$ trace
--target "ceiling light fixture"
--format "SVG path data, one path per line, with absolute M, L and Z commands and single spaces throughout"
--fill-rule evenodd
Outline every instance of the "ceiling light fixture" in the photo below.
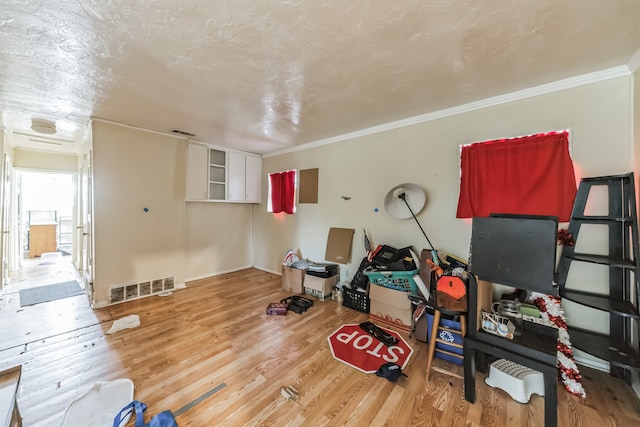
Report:
M 57 131 L 55 123 L 51 121 L 43 119 L 32 119 L 31 129 L 36 132 L 43 134 L 55 134 Z

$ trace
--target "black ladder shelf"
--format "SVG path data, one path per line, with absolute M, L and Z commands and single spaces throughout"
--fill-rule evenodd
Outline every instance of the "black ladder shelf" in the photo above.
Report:
M 640 292 L 640 258 L 638 250 L 638 225 L 633 173 L 620 175 L 588 178 L 582 178 L 578 189 L 568 229 L 575 242 L 575 246 L 564 246 L 557 269 L 559 292 L 561 297 L 587 307 L 609 313 L 609 335 L 602 334 L 569 326 L 568 330 L 573 347 L 609 362 L 611 375 L 631 382 L 631 371 L 640 369 L 640 353 L 638 349 L 639 335 L 638 328 Z M 578 285 L 565 287 L 572 263 L 597 263 L 608 266 L 609 273 L 608 293 L 594 293 L 580 290 Z M 608 255 L 581 253 L 575 251 L 582 225 L 606 225 L 608 230 Z M 585 215 L 585 210 L 591 189 L 597 186 L 605 186 L 607 190 L 608 204 L 608 215 Z

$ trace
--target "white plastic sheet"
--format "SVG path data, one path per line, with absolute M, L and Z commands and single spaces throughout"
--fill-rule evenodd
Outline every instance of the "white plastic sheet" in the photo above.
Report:
M 112 427 L 114 418 L 121 410 L 121 409 L 132 401 L 134 396 L 134 387 L 133 382 L 129 379 L 125 378 L 111 381 L 97 382 L 90 388 L 76 398 L 67 409 L 64 416 L 62 427 Z M 128 415 L 122 425 L 126 425 L 131 415 Z
M 110 329 L 105 333 L 109 334 L 113 334 L 121 330 L 126 329 L 138 327 L 140 324 L 140 320 L 138 315 L 129 315 L 115 321 Z

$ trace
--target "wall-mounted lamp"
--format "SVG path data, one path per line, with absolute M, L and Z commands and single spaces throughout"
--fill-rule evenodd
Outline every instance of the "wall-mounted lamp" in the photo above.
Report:
M 424 207 L 426 200 L 425 193 L 420 187 L 415 184 L 409 183 L 405 183 L 392 188 L 387 194 L 385 198 L 384 204 L 386 212 L 395 219 L 405 219 L 413 217 L 427 241 L 432 251 L 435 250 L 422 226 L 416 218 L 415 214 L 420 212 Z

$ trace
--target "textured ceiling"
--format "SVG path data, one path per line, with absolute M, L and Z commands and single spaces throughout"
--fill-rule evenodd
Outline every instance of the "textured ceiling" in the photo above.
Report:
M 91 116 L 162 132 L 179 129 L 194 133 L 196 140 L 258 153 L 266 153 L 567 78 L 627 64 L 640 49 L 640 0 L 478 0 L 471 2 L 444 0 L 345 0 L 0 0 L 0 123 L 18 144 L 25 143 L 33 117 L 55 121 L 59 132 L 52 138 L 79 140 Z

